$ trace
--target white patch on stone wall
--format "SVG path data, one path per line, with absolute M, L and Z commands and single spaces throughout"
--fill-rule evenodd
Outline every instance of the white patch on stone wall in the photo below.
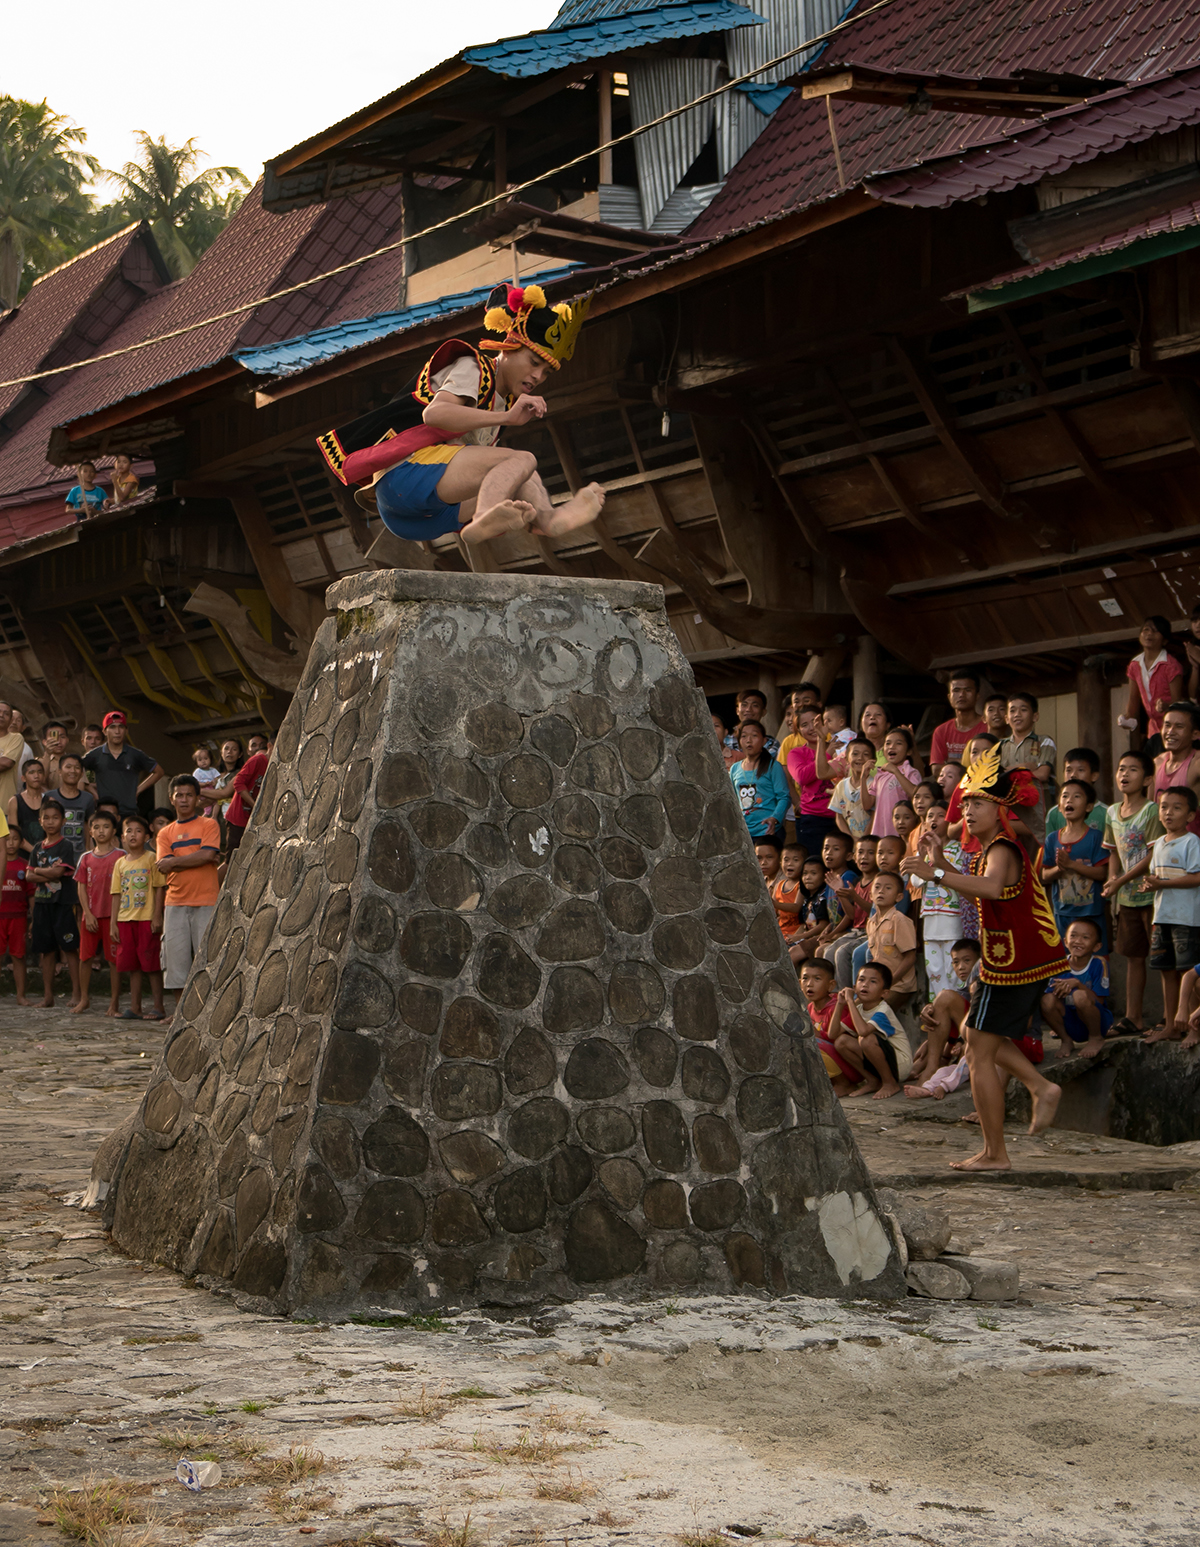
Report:
M 817 1211 L 824 1243 L 842 1282 L 847 1285 L 855 1278 L 867 1283 L 877 1277 L 886 1267 L 891 1247 L 887 1233 L 875 1215 L 863 1194 L 838 1192 L 818 1198 L 806 1198 L 806 1206 Z
M 551 840 L 547 828 L 541 826 L 530 840 L 530 846 L 536 854 L 540 857 L 546 853 L 550 845 Z

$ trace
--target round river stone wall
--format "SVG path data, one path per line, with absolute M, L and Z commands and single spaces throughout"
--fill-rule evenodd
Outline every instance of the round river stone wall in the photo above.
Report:
M 653 1290 L 903 1294 L 902 1275 L 863 1166 L 826 1076 L 708 714 L 665 616 L 658 588 L 621 583 L 387 570 L 340 582 L 277 741 L 253 821 L 231 869 L 119 1169 L 108 1206 L 114 1237 L 126 1251 L 223 1284 L 278 1310 L 418 1309 Z

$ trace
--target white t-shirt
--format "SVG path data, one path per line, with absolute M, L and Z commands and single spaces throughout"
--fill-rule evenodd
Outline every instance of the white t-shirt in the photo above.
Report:
M 869 1015 L 863 1014 L 878 1034 L 887 1038 L 895 1054 L 897 1065 L 897 1078 L 903 1080 L 911 1072 L 913 1057 L 906 1030 L 887 1001 L 881 1001 Z
M 211 766 L 207 768 L 193 767 L 193 776 L 202 787 L 216 784 L 220 782 L 221 775 L 218 769 Z
M 1165 835 L 1153 841 L 1150 869 L 1152 875 L 1172 878 L 1200 872 L 1200 839 L 1188 831 L 1176 838 Z M 1173 888 L 1154 892 L 1153 919 L 1156 924 L 1170 924 L 1200 927 L 1200 886 L 1191 888 Z
M 477 405 L 481 382 L 480 368 L 474 357 L 465 354 L 429 378 L 432 391 L 445 391 L 469 400 L 471 406 Z M 448 444 L 493 446 L 499 437 L 501 426 L 483 426 L 452 438 Z M 494 392 L 488 409 L 493 412 L 497 404 Z

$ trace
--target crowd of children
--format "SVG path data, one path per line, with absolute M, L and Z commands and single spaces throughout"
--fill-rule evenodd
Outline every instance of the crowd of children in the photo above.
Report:
M 1143 652 L 1130 663 L 1128 722 L 1140 704 L 1147 729 L 1145 748 L 1121 753 L 1114 771 L 1115 801 L 1100 800 L 1101 758 L 1087 746 L 1068 749 L 1059 769 L 1058 748 L 1037 729 L 1039 702 L 1031 693 L 985 694 L 980 674 L 964 667 L 949 674 L 948 694 L 952 717 L 933 731 L 928 772 L 921 768 L 911 727 L 892 725 L 884 704 L 867 704 L 854 731 L 841 707 L 824 705 L 813 683 L 796 688 L 777 742 L 764 724 L 766 701 L 755 689 L 738 696 L 739 723 L 730 734 L 714 715 L 771 898 L 836 1090 L 843 1095 L 895 1096 L 903 1083 L 911 1099 L 939 1098 L 967 1081 L 963 1036 L 980 957 L 977 905 L 935 877 L 918 881 L 904 863 L 937 844 L 942 863 L 965 875 L 977 845 L 963 823 L 961 786 L 969 768 L 993 749 L 1001 770 L 1026 769 L 1031 794 L 1012 827 L 1046 891 L 1070 966 L 1047 982 L 1018 1045 L 1036 1064 L 1047 1032 L 1067 1051 L 1094 1057 L 1114 1033 L 1200 1043 L 1200 707 L 1174 697 L 1186 675 L 1162 619 L 1149 619 L 1138 638 Z M 1163 1017 L 1145 1026 L 1147 966 L 1161 974 Z M 1112 1007 L 1109 952 L 1124 958 L 1124 1014 Z M 1192 628 L 1200 690 L 1200 607 Z
M 82 1014 L 90 1009 L 93 973 L 102 958 L 109 971 L 108 1017 L 165 1020 L 164 989 L 179 996 L 216 904 L 225 860 L 239 845 L 267 768 L 270 746 L 267 736 L 251 736 L 248 752 L 236 738 L 225 741 L 214 764 L 212 748 L 202 745 L 193 752 L 194 771 L 169 780 L 169 806 L 140 810 L 164 771 L 153 757 L 128 744 L 125 714 L 114 711 L 81 732 L 82 752 L 72 751 L 69 728 L 54 720 L 42 727 L 40 755 L 25 758 L 0 820 L 6 862 L 0 894 L 0 959 L 11 963 L 18 1004 L 28 1005 L 28 958 L 36 958 L 43 984 L 39 1007 L 55 1006 L 57 972 L 61 967 L 70 985 L 70 1011 Z M 121 1009 L 122 981 L 129 978 L 129 1005 Z

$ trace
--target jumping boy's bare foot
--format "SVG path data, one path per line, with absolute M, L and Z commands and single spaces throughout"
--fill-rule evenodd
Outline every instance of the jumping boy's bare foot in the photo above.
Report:
M 605 502 L 605 492 L 599 484 L 593 482 L 580 489 L 570 500 L 555 509 L 552 514 L 540 517 L 533 530 L 545 536 L 558 536 L 590 524 L 596 520 Z
M 1052 1125 L 1062 1097 L 1062 1087 L 1052 1082 L 1048 1082 L 1048 1087 L 1043 1093 L 1032 1095 L 1032 1119 L 1027 1133 L 1031 1135 L 1039 1133 Z
M 1000 1160 L 989 1156 L 985 1150 L 977 1155 L 969 1157 L 963 1160 L 950 1162 L 950 1167 L 960 1171 L 1006 1171 L 1011 1169 L 1011 1163 L 1008 1159 Z
M 479 543 L 510 531 L 527 529 L 535 514 L 534 507 L 526 502 L 517 500 L 507 500 L 499 502 L 485 511 L 475 515 L 471 521 L 461 528 L 459 534 L 467 543 Z

